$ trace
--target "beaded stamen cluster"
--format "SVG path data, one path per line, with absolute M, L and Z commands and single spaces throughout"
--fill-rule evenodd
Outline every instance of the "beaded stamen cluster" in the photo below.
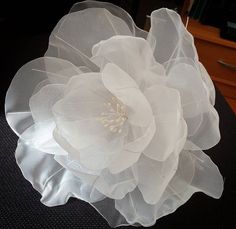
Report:
M 108 128 L 111 132 L 116 133 L 120 133 L 122 132 L 122 128 L 125 122 L 128 118 L 126 114 L 126 112 L 124 104 L 116 98 L 112 96 L 112 100 L 113 101 L 102 104 L 105 106 L 106 112 L 103 112 L 99 115 L 101 115 L 98 119 L 103 125 L 104 127 Z

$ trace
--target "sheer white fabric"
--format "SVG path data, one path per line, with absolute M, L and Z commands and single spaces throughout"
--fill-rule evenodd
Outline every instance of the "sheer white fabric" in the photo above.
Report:
M 223 190 L 223 179 L 217 167 L 202 150 L 209 149 L 220 141 L 219 116 L 214 108 L 215 98 L 214 86 L 205 68 L 199 61 L 192 37 L 185 28 L 178 14 L 168 9 L 155 10 L 151 15 L 151 29 L 148 33 L 138 28 L 128 13 L 122 9 L 109 3 L 86 1 L 75 4 L 69 13 L 60 20 L 50 36 L 48 49 L 45 56 L 29 62 L 18 71 L 13 79 L 6 96 L 5 108 L 7 121 L 19 138 L 15 156 L 18 164 L 24 176 L 42 196 L 41 202 L 47 206 L 64 205 L 71 196 L 89 202 L 113 227 L 124 225 L 147 226 L 154 225 L 157 219 L 173 212 L 190 198 L 193 193 L 201 191 L 214 198 L 219 198 Z

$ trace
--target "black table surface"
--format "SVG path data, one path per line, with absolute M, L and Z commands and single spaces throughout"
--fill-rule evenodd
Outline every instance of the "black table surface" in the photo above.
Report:
M 49 33 L 33 34 L 13 32 L 8 28 L 0 37 L 0 103 L 1 107 L 0 112 L 0 228 L 88 228 L 110 228 L 105 220 L 88 204 L 82 201 L 72 198 L 65 205 L 56 207 L 47 207 L 40 203 L 40 194 L 32 188 L 31 184 L 23 178 L 20 170 L 16 164 L 14 153 L 18 139 L 7 124 L 5 119 L 4 110 L 4 102 L 5 94 L 11 80 L 18 69 L 25 63 L 33 59 L 43 55 L 47 48 Z M 220 117 L 220 128 L 222 137 L 219 144 L 206 152 L 218 166 L 224 178 L 225 186 L 222 196 L 218 201 L 201 193 L 194 194 L 190 200 L 173 213 L 158 220 L 153 227 L 161 229 L 185 228 L 232 229 L 236 228 L 236 119 L 234 114 L 221 94 L 217 90 L 216 103 L 216 108 Z

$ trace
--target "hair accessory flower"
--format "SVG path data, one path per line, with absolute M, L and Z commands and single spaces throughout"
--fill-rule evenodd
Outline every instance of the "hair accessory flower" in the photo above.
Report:
M 192 36 L 187 32 L 178 15 L 173 11 L 166 9 L 155 10 L 151 15 L 151 29 L 148 33 L 136 27 L 129 14 L 120 8 L 108 3 L 86 1 L 74 5 L 70 13 L 61 19 L 50 36 L 48 49 L 45 56 L 32 61 L 23 66 L 16 74 L 7 92 L 5 108 L 7 121 L 19 137 L 15 157 L 24 176 L 42 196 L 41 202 L 48 206 L 64 205 L 70 197 L 75 197 L 91 204 L 112 226 L 133 225 L 151 226 L 161 217 L 171 213 L 188 200 L 193 193 L 200 191 L 215 198 L 220 198 L 223 188 L 223 180 L 218 168 L 203 151 L 214 146 L 220 139 L 218 114 L 214 108 L 215 92 L 213 84 L 203 65 L 199 62 Z

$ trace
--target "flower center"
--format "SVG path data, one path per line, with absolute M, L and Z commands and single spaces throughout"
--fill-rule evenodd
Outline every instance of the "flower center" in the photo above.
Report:
M 112 102 L 104 103 L 104 106 L 106 111 L 101 113 L 101 115 L 98 119 L 103 125 L 103 126 L 107 128 L 112 132 L 117 133 L 115 132 L 120 133 L 122 132 L 122 128 L 125 122 L 128 118 L 126 114 L 126 112 L 124 104 L 115 97 L 112 97 Z

